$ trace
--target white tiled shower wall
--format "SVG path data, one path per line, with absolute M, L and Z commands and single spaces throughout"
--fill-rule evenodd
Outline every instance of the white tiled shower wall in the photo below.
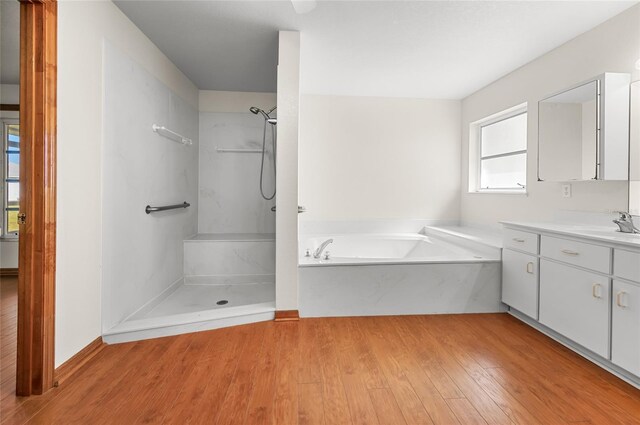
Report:
M 103 198 L 103 315 L 102 326 L 105 331 L 120 322 L 181 278 L 183 274 L 183 241 L 197 232 L 198 136 L 198 111 L 134 61 L 109 43 L 105 43 L 104 62 L 105 87 L 104 91 Z M 163 137 L 152 131 L 152 124 L 164 126 L 194 140 L 193 146 L 185 146 Z M 192 207 L 147 215 L 144 206 L 177 204 L 187 201 Z
M 247 108 L 247 112 L 217 113 L 200 112 L 200 136 L 198 233 L 275 233 L 275 213 L 269 209 L 275 204 L 275 199 L 267 201 L 262 198 L 259 191 L 261 153 L 232 152 L 226 153 L 218 152 L 217 149 L 237 149 L 258 150 L 262 148 L 264 118 L 250 113 Z M 273 193 L 275 182 L 273 171 L 273 155 L 271 145 L 271 128 L 267 128 L 267 154 L 265 158 L 264 183 L 265 194 L 269 195 Z

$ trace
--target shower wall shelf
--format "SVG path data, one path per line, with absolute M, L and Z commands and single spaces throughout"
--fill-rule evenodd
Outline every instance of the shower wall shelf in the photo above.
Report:
M 219 153 L 262 153 L 262 149 L 251 149 L 231 148 L 221 148 L 217 147 L 216 150 Z
M 163 126 L 159 126 L 155 124 L 152 125 L 152 130 L 160 135 L 173 141 L 190 147 L 193 143 L 192 139 L 186 137 L 167 128 Z

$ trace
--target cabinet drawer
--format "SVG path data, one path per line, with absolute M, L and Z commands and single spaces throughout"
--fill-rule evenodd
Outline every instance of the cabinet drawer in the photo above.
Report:
M 609 358 L 609 325 L 610 291 L 611 284 L 609 278 L 544 259 L 540 260 L 540 322 L 545 325 L 590 350 L 605 358 Z
M 503 247 L 526 252 L 537 256 L 539 247 L 539 238 L 538 234 L 516 230 L 505 228 L 503 236 Z
M 538 320 L 538 258 L 535 256 L 514 251 L 506 248 L 503 252 L 502 263 L 502 302 L 534 319 Z
M 612 337 L 612 362 L 617 365 L 640 377 L 640 285 L 636 285 L 614 280 L 613 285 Z
M 600 246 L 553 237 L 547 236 L 542 236 L 541 243 L 541 255 L 548 258 L 579 266 L 606 274 L 610 274 L 611 252 L 611 248 Z
M 632 252 L 618 249 L 614 249 L 614 275 L 621 278 L 637 282 L 640 282 L 640 252 Z

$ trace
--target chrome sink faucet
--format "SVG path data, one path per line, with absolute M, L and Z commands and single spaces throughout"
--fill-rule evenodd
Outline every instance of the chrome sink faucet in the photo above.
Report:
M 325 241 L 314 251 L 313 257 L 316 259 L 318 259 L 321 257 L 322 253 L 327 246 L 331 243 L 333 243 L 333 239 L 329 239 Z
M 633 222 L 633 217 L 629 213 L 625 212 L 616 212 L 621 215 L 619 218 L 612 221 L 619 226 L 619 231 L 623 233 L 627 233 L 636 234 L 640 233 L 640 229 L 637 228 Z

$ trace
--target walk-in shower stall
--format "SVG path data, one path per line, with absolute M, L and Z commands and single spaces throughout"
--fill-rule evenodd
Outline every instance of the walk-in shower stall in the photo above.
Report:
M 277 127 L 276 108 L 272 105 L 256 105 L 241 111 L 217 112 L 199 112 L 197 105 L 190 105 L 123 53 L 107 43 L 104 58 L 105 92 L 104 96 L 103 227 L 103 335 L 106 342 L 120 342 L 271 319 L 275 309 L 275 158 L 277 150 Z

